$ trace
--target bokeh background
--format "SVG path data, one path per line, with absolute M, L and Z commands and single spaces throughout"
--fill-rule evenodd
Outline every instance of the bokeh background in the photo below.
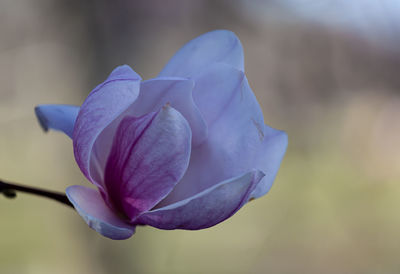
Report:
M 291 0 L 255 1 L 201 0 L 197 1 L 159 0 L 140 1 L 0 0 L 0 179 L 61 191 L 71 184 L 88 185 L 75 163 L 70 140 L 58 132 L 42 133 L 33 113 L 34 105 L 48 103 L 81 104 L 90 90 L 105 79 L 115 66 L 127 63 L 145 79 L 156 76 L 166 62 L 184 43 L 201 34 L 214 29 L 230 29 L 238 35 L 244 47 L 247 76 L 263 110 L 268 125 L 288 131 L 289 146 L 275 183 L 268 195 L 247 205 L 230 219 L 210 229 L 199 231 L 164 231 L 141 226 L 130 240 L 114 241 L 104 238 L 91 230 L 72 209 L 48 200 L 21 194 L 13 201 L 0 196 L 0 273 L 86 273 L 308 273 L 400 273 L 400 201 L 400 3 L 396 0 Z

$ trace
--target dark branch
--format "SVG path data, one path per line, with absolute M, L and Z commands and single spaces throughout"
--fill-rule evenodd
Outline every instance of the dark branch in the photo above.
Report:
M 36 195 L 49 198 L 55 200 L 71 207 L 73 207 L 72 203 L 70 202 L 65 194 L 51 191 L 49 191 L 42 189 L 29 187 L 15 184 L 7 183 L 1 180 L 0 181 L 0 193 L 2 193 L 5 197 L 10 198 L 14 198 L 16 197 L 16 193 L 17 191 Z

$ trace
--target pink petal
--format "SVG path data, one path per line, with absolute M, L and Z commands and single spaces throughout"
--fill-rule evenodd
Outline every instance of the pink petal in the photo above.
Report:
M 113 142 L 111 152 L 106 165 L 104 181 L 109 202 L 115 209 L 124 214 L 132 221 L 140 214 L 152 208 L 169 193 L 182 177 L 188 166 L 191 148 L 191 132 L 190 127 L 185 119 L 178 111 L 167 105 L 158 112 L 154 112 L 138 118 L 130 116 L 124 117 L 117 129 Z

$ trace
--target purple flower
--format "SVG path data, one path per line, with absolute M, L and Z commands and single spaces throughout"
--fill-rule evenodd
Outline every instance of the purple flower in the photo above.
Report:
M 148 225 L 162 229 L 184 229 L 193 230 L 206 228 L 215 225 L 231 216 L 251 199 L 260 197 L 268 192 L 274 180 L 287 146 L 287 134 L 264 124 L 262 112 L 244 74 L 243 53 L 241 43 L 231 31 L 217 30 L 203 35 L 191 41 L 178 51 L 156 78 L 144 81 L 127 65 L 117 67 L 104 82 L 96 87 L 88 96 L 81 107 L 65 105 L 41 105 L 36 108 L 36 114 L 43 128 L 61 130 L 72 138 L 75 158 L 82 172 L 97 189 L 77 185 L 68 187 L 66 191 L 69 199 L 89 226 L 104 236 L 114 239 L 125 239 L 133 235 L 136 225 Z

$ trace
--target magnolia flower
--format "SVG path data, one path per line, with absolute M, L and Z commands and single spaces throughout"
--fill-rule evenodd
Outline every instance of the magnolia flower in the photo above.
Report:
M 264 124 L 262 112 L 244 74 L 243 53 L 241 43 L 231 31 L 217 30 L 203 35 L 189 42 L 176 53 L 156 78 L 144 81 L 127 65 L 117 67 L 106 80 L 92 91 L 80 107 L 67 105 L 42 105 L 35 107 L 36 114 L 44 130 L 52 129 L 62 131 L 72 138 L 75 158 L 82 172 L 95 188 L 76 185 L 68 187 L 66 191 L 68 198 L 89 226 L 104 236 L 113 239 L 126 239 L 133 235 L 136 225 L 148 225 L 161 229 L 180 229 L 195 230 L 211 227 L 230 217 L 250 200 L 265 195 L 269 190 L 277 173 L 287 145 L 287 134 Z

